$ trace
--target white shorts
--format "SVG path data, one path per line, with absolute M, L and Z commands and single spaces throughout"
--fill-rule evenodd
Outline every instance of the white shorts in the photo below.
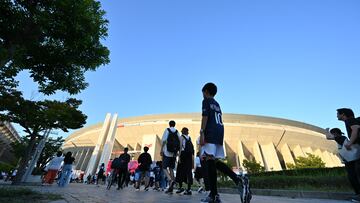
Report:
M 211 155 L 218 159 L 223 159 L 225 158 L 224 147 L 223 145 L 214 144 L 210 143 L 207 143 L 201 147 L 200 152 L 201 156 Z

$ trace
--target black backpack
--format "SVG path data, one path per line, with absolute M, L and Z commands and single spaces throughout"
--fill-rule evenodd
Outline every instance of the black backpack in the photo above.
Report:
M 167 128 L 169 135 L 168 133 L 167 144 L 167 151 L 171 153 L 177 153 L 180 149 L 180 143 L 178 135 L 178 131 L 177 130 L 174 132 L 171 131 L 169 127 L 168 130 Z
M 190 136 L 189 139 L 186 139 L 187 138 L 183 135 L 182 134 L 183 139 L 185 139 L 185 147 L 182 153 L 190 154 L 193 155 L 194 153 L 194 147 L 192 143 Z
M 111 164 L 111 168 L 114 169 L 119 169 L 121 166 L 121 159 L 120 158 L 115 158 L 112 162 Z

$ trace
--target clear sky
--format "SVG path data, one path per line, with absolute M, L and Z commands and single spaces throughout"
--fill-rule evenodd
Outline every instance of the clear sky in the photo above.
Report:
M 147 114 L 190 112 L 201 112 L 201 88 L 207 82 L 215 82 L 218 87 L 218 93 L 216 97 L 225 113 L 251 114 L 278 117 L 295 120 L 323 127 L 343 127 L 343 123 L 336 120 L 336 108 L 349 107 L 360 117 L 360 1 L 318 0 L 247 1 L 183 0 L 179 1 L 137 0 L 107 1 L 103 0 L 102 5 L 110 22 L 109 27 L 109 36 L 104 42 L 110 50 L 111 63 L 85 75 L 90 86 L 76 97 L 83 100 L 82 111 L 88 115 L 87 126 L 103 121 L 106 113 L 118 113 L 120 117 L 139 116 Z M 20 74 L 21 87 L 28 98 L 36 88 L 27 78 L 27 74 Z M 65 99 L 66 95 L 60 93 L 55 97 Z M 59 133 L 65 136 L 69 134 Z

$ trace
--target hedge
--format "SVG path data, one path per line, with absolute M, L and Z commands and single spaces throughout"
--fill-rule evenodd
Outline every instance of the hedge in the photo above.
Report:
M 266 172 L 255 174 L 250 175 L 256 177 L 267 176 L 281 175 L 284 176 L 345 176 L 347 175 L 346 171 L 344 167 L 335 167 L 333 168 L 326 168 L 302 169 L 290 170 L 276 171 Z
M 15 168 L 15 166 L 8 164 L 0 162 L 0 171 L 7 172 L 9 172 Z
M 250 175 L 250 187 L 258 189 L 287 189 L 308 190 L 331 191 L 352 191 L 349 181 L 348 181 L 346 172 L 343 167 L 339 167 L 335 168 L 306 169 L 304 169 L 271 172 L 267 172 L 256 174 Z M 219 184 L 220 187 L 235 187 L 235 184 L 230 180 L 225 181 L 220 181 Z

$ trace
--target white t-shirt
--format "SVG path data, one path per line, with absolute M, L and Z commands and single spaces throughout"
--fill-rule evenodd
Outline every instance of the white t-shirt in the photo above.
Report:
M 200 158 L 197 156 L 195 159 L 195 167 L 200 168 L 201 167 Z
M 181 139 L 181 144 L 182 142 L 181 147 L 181 151 L 184 151 L 186 145 L 186 141 L 190 139 L 190 136 L 188 135 L 182 135 L 180 141 Z M 185 136 L 185 140 L 184 137 L 183 136 Z
M 64 157 L 60 156 L 62 157 L 55 157 L 51 160 L 46 168 L 52 170 L 59 170 L 61 166 L 64 159 Z
M 175 154 L 171 152 L 168 152 L 167 147 L 167 139 L 169 134 L 168 129 L 165 129 L 162 139 L 163 147 L 163 152 L 165 156 L 170 157 L 175 157 Z M 176 128 L 172 127 L 170 127 L 171 132 L 175 132 L 176 130 Z M 178 135 L 179 140 L 181 140 L 181 136 L 180 136 L 179 132 L 177 133 Z

